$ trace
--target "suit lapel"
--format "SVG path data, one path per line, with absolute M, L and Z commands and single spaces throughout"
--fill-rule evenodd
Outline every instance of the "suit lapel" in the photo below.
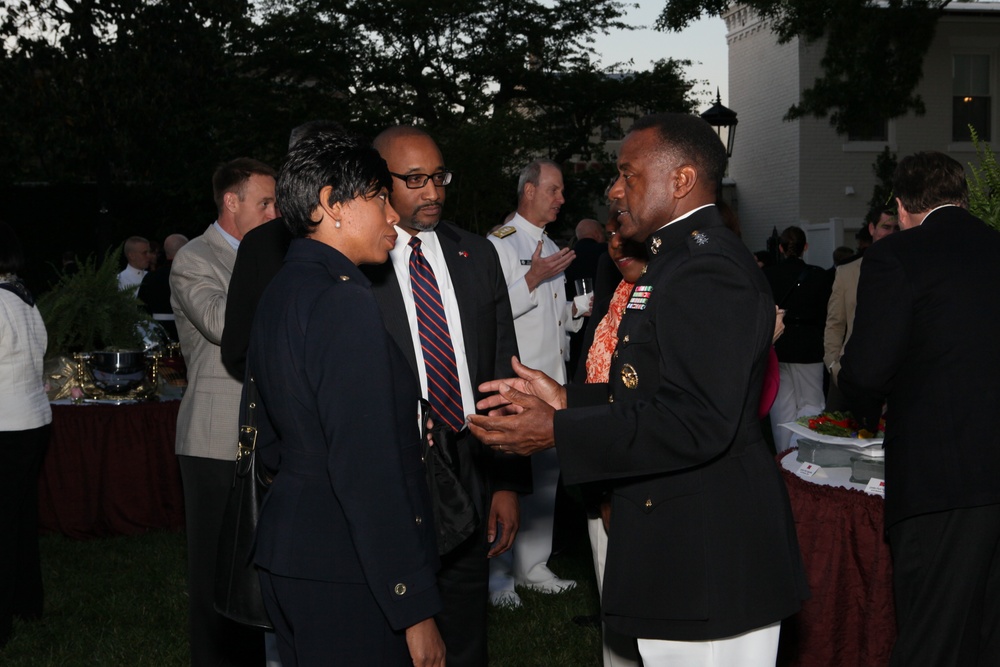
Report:
M 478 349 L 476 313 L 477 296 L 474 268 L 477 258 L 470 258 L 465 249 L 460 247 L 459 238 L 450 227 L 442 223 L 438 228 L 437 233 L 448 269 L 450 277 L 450 283 L 454 291 L 460 314 L 465 349 L 469 373 L 475 388 L 478 364 L 477 353 Z

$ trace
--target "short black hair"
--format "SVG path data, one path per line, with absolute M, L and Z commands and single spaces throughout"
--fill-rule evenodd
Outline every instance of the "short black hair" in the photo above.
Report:
M 21 244 L 14 230 L 7 223 L 0 221 L 0 274 L 16 274 L 21 271 L 24 265 L 24 256 Z
M 369 143 L 359 137 L 340 131 L 320 130 L 302 139 L 290 150 L 278 177 L 276 192 L 277 203 L 285 223 L 293 236 L 299 238 L 307 236 L 314 230 L 318 222 L 312 220 L 312 214 L 320 203 L 320 190 L 331 185 L 332 191 L 327 204 L 345 203 L 358 197 L 371 198 L 384 188 L 391 193 L 392 179 L 385 161 Z
M 685 113 L 657 113 L 640 118 L 632 125 L 630 132 L 648 129 L 655 129 L 667 152 L 673 152 L 675 158 L 694 166 L 702 177 L 712 184 L 716 189 L 720 187 L 726 170 L 727 158 L 726 149 L 718 135 L 706 121 L 698 116 Z
M 213 195 L 218 211 L 222 212 L 224 195 L 229 192 L 235 192 L 240 200 L 244 199 L 248 181 L 254 175 L 260 175 L 276 177 L 275 171 L 267 164 L 251 158 L 244 157 L 235 159 L 219 166 L 215 171 L 212 178 L 213 188 Z
M 903 158 L 898 164 L 893 175 L 893 195 L 898 197 L 907 211 L 912 214 L 919 214 L 945 204 L 954 204 L 968 209 L 968 187 L 963 166 L 948 155 L 933 150 L 914 154 Z

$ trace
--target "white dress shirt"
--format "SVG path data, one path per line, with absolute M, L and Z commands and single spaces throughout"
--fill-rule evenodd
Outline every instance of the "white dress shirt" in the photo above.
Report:
M 448 269 L 438 237 L 434 231 L 425 231 L 416 234 L 421 241 L 421 249 L 433 272 L 442 298 L 450 336 L 455 353 L 463 404 L 464 414 L 476 414 L 475 401 L 464 341 L 460 312 Z M 426 371 L 419 334 L 416 311 L 409 274 L 409 264 L 412 248 L 408 245 L 412 237 L 408 231 L 396 226 L 397 236 L 396 244 L 390 252 L 390 256 L 404 302 L 416 359 L 422 396 L 428 397 Z

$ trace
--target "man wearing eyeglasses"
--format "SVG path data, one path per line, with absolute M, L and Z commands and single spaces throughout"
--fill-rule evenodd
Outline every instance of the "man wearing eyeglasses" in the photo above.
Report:
M 366 267 L 388 331 L 408 359 L 432 410 L 434 444 L 452 454 L 457 476 L 474 509 L 474 515 L 460 524 L 466 530 L 453 530 L 447 541 L 438 540 L 442 561 L 437 581 L 444 609 L 435 619 L 446 646 L 449 667 L 485 667 L 488 663 L 487 651 L 488 559 L 509 549 L 519 528 L 518 493 L 531 492 L 530 462 L 520 462 L 484 447 L 466 428 L 465 415 L 475 412 L 479 384 L 510 368 L 517 346 L 505 279 L 494 249 L 488 241 L 441 219 L 447 188 L 453 179 L 434 140 L 419 128 L 394 125 L 375 137 L 374 146 L 386 161 L 394 182 L 389 201 L 400 217 L 396 244 L 386 264 Z M 438 531 L 459 526 L 440 501 L 435 509 Z

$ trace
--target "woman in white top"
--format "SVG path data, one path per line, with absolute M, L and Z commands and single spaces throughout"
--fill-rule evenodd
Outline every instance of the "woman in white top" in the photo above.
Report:
M 49 440 L 51 409 L 44 389 L 43 358 L 47 344 L 46 330 L 33 298 L 17 275 L 23 264 L 23 252 L 15 234 L 7 224 L 0 222 L 0 470 L 4 471 L 4 481 L 0 486 L 0 648 L 9 640 L 14 614 L 23 619 L 37 618 L 42 614 L 43 597 L 38 538 L 38 477 Z

